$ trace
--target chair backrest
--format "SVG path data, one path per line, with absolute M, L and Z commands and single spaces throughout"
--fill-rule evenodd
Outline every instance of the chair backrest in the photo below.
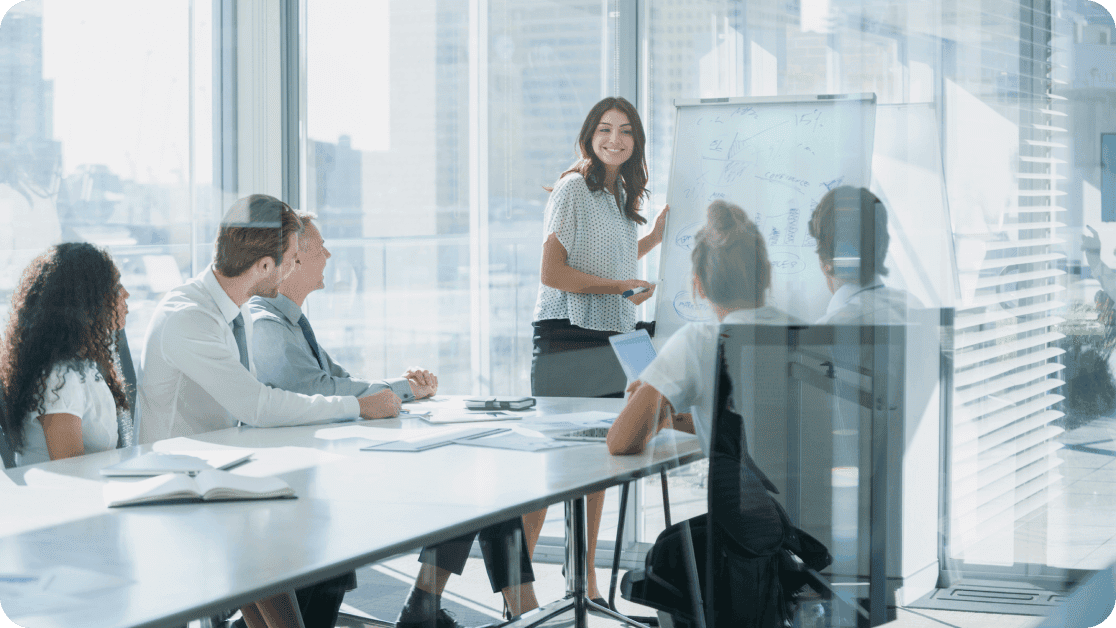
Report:
M 123 434 L 124 424 L 118 424 L 118 449 L 135 443 L 134 435 L 138 433 L 138 425 L 139 415 L 136 408 L 137 384 L 137 378 L 130 351 L 125 331 L 121 329 L 116 332 L 115 336 L 120 374 L 124 381 L 125 389 L 125 394 L 128 399 L 131 417 L 131 434 Z M 102 376 L 106 375 L 102 371 Z
M 704 589 L 705 626 L 712 627 L 746 619 L 756 625 L 780 625 L 783 619 L 777 573 L 771 566 L 778 564 L 780 552 L 787 538 L 789 522 L 771 495 L 780 491 L 750 454 L 748 433 L 766 432 L 765 419 L 782 408 L 786 398 L 785 359 L 788 333 L 793 333 L 793 326 L 721 325 L 714 378 L 709 463 Z M 729 584 L 721 580 L 734 578 L 729 556 L 751 560 L 753 564 L 737 572 L 741 578 Z M 755 349 L 745 358 L 744 347 Z M 751 615 L 742 618 L 741 611 Z
M 10 442 L 3 428 L 3 421 L 0 421 L 0 461 L 2 461 L 4 468 L 13 468 L 16 466 L 14 453 Z M 6 394 L 4 386 L 0 382 L 0 416 L 5 415 L 7 411 L 6 400 Z
M 710 462 L 709 526 L 720 522 L 724 536 L 743 546 L 763 547 L 772 541 L 756 526 L 770 517 L 758 503 L 769 494 L 758 489 L 769 473 L 790 522 L 832 548 L 838 559 L 832 566 L 835 574 L 870 576 L 874 597 L 886 582 L 888 504 L 899 487 L 892 461 L 902 449 L 905 361 L 908 335 L 919 333 L 906 325 L 721 325 L 718 352 L 720 362 L 715 373 Z M 705 595 L 708 618 L 718 604 L 709 570 Z M 711 570 L 718 555 L 709 543 L 706 567 Z M 873 557 L 862 565 L 862 557 Z
M 134 408 L 137 391 L 137 375 L 132 358 L 125 330 L 121 329 L 117 331 L 116 338 L 120 359 L 121 374 L 124 378 L 127 385 L 127 394 L 130 406 Z

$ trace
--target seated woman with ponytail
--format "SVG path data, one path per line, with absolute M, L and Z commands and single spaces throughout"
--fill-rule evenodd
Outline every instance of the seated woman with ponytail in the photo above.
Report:
M 626 406 L 612 425 L 607 438 L 608 450 L 614 455 L 640 453 L 657 430 L 668 427 L 698 435 L 705 454 L 710 452 L 714 366 L 719 323 L 688 323 L 672 336 L 655 359 L 627 389 L 630 394 Z M 799 322 L 774 306 L 765 305 L 765 294 L 771 283 L 771 268 L 764 241 L 757 227 L 738 206 L 717 199 L 708 207 L 706 223 L 696 236 L 692 254 L 693 288 L 696 296 L 708 300 L 719 322 L 730 323 L 783 325 Z

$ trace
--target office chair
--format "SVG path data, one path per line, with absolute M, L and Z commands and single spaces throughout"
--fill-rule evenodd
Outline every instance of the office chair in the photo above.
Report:
M 3 428 L 2 421 L 0 421 L 0 461 L 7 470 L 16 466 L 14 452 L 11 443 L 6 434 Z M 0 382 L 0 416 L 6 415 L 7 410 L 6 399 L 6 391 L 2 382 Z
M 796 527 L 773 495 L 780 491 L 749 453 L 743 413 L 757 421 L 789 408 L 788 348 L 800 330 L 793 327 L 741 325 L 723 325 L 721 329 L 714 393 L 707 514 L 676 525 L 662 533 L 645 561 L 645 569 L 627 573 L 621 586 L 625 598 L 657 609 L 661 617 L 668 614 L 674 627 L 721 626 L 779 626 L 793 618 L 796 593 L 808 585 L 824 598 L 834 601 L 846 615 L 868 618 L 868 613 L 840 594 L 818 573 L 833 560 L 824 545 Z M 742 347 L 762 347 L 759 352 L 742 353 Z M 778 478 L 789 488 L 792 474 Z
M 617 590 L 619 565 L 622 549 L 623 533 L 626 516 L 626 507 L 628 503 L 631 480 L 622 485 L 617 527 L 608 598 L 608 605 L 615 610 L 615 595 Z M 660 474 L 663 498 L 665 527 L 670 528 L 672 524 L 671 520 L 669 496 L 666 469 L 661 469 Z M 643 616 L 630 616 L 630 618 L 640 623 L 650 626 L 658 626 L 658 621 L 657 617 Z
M 135 443 L 134 435 L 138 433 L 138 410 L 136 406 L 137 388 L 137 376 L 130 351 L 126 334 L 124 328 L 116 331 L 116 341 L 119 358 L 119 365 L 125 384 L 125 393 L 127 397 L 132 417 L 132 438 L 126 440 L 123 433 L 119 434 L 118 447 L 125 447 L 128 442 Z
M 0 461 L 2 459 L 3 467 L 7 469 L 14 468 L 15 464 L 14 453 L 11 448 L 10 443 L 2 427 L 0 427 Z

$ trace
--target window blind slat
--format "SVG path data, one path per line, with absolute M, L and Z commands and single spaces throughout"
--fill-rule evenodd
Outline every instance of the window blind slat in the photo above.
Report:
M 1051 457 L 1057 451 L 1063 448 L 1062 444 L 1055 441 L 1049 440 L 1041 443 L 1022 452 L 1015 456 L 1008 457 L 983 468 L 983 473 L 993 477 L 1015 472 L 1019 466 L 1032 463 L 1043 458 Z M 958 497 L 963 497 L 979 490 L 978 473 L 981 469 L 976 458 L 971 458 L 958 465 L 955 469 L 955 477 L 951 485 L 951 492 Z
M 967 463 L 976 465 L 976 475 L 981 473 L 995 464 L 1009 458 L 1016 456 L 1029 449 L 1040 445 L 1046 441 L 1051 441 L 1065 430 L 1047 423 L 1044 427 L 1027 434 L 1005 446 L 994 447 L 986 450 L 980 450 L 978 441 L 971 441 L 955 449 L 955 459 L 963 465 Z M 1055 420 L 1063 415 L 1059 412 L 1046 411 L 1053 416 L 1049 421 Z
M 955 319 L 955 331 L 970 327 L 987 324 L 994 322 L 1011 318 L 1039 314 L 1066 306 L 1063 302 L 1051 300 L 1023 307 L 1018 307 L 1007 310 L 998 310 L 989 312 L 973 313 L 959 313 Z
M 971 512 L 979 512 L 980 508 L 993 501 L 1003 494 L 1013 492 L 1018 486 L 1022 486 L 1055 469 L 1058 465 L 1052 460 L 1044 460 L 1040 458 L 1019 467 L 1012 465 L 1003 465 L 998 474 L 976 490 L 963 497 L 959 498 L 954 502 L 957 508 Z
M 1055 253 L 1045 253 L 1043 254 L 1038 254 L 997 258 L 986 258 L 981 265 L 981 269 L 988 270 L 1017 265 L 1030 264 L 1059 260 L 1064 259 L 1063 255 Z
M 993 395 L 1013 387 L 1038 379 L 1046 377 L 1065 369 L 1064 365 L 1053 362 L 1046 362 L 1036 365 L 1026 370 L 1003 377 L 990 379 L 982 384 L 960 391 L 955 392 L 955 402 L 960 403 L 969 403 L 985 395 Z M 1057 380 L 1061 386 L 1061 380 Z
M 1004 429 L 1014 437 L 1022 433 L 1015 433 L 1016 427 L 1021 424 L 1015 422 L 1034 414 L 1065 399 L 1061 395 L 1049 394 L 1029 402 L 1010 406 L 987 415 L 977 420 L 962 421 L 954 426 L 954 442 L 960 444 L 975 438 L 981 438 L 999 430 Z
M 1049 332 L 1043 334 L 1033 335 L 1007 342 L 998 343 L 991 347 L 964 352 L 955 353 L 954 363 L 957 370 L 975 365 L 998 357 L 1002 357 L 1018 351 L 1035 347 L 1059 340 L 1066 336 L 1058 332 Z
M 955 375 L 955 386 L 962 386 L 971 384 L 1006 373 L 1015 369 L 1032 365 L 1064 354 L 1064 350 L 1051 347 L 1016 358 L 1005 360 L 995 364 L 991 364 L 978 369 L 972 369 L 963 373 Z
M 1015 248 L 1019 248 L 1055 245 L 1064 243 L 1065 241 L 1059 238 L 1048 238 L 1044 239 L 1023 239 L 989 243 L 986 246 L 986 250 L 990 251 L 999 250 L 1005 250 Z M 1026 227 L 1025 229 L 1041 228 L 1041 225 L 1036 227 Z
M 978 438 L 978 445 L 982 451 L 989 450 L 1040 428 L 1064 415 L 1060 412 L 1048 410 L 1032 416 L 1018 420 L 1014 423 Z
M 972 331 L 956 335 L 954 341 L 954 350 L 958 351 L 976 345 L 1013 335 L 1050 327 L 1062 323 L 1066 319 L 1056 316 L 1027 321 L 1020 323 L 1000 326 L 987 330 L 978 332 Z
M 1023 388 L 1018 389 L 999 395 L 983 395 L 975 403 L 958 407 L 955 412 L 955 418 L 958 423 L 966 421 L 973 421 L 1030 398 L 1062 386 L 1064 382 L 1058 379 L 1043 379 Z

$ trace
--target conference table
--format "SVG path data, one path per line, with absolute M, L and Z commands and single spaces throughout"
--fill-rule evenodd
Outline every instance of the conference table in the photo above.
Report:
M 371 440 L 351 435 L 361 426 L 412 434 L 437 428 L 417 417 L 283 428 L 239 427 L 168 441 L 7 470 L 17 487 L 0 483 L 0 603 L 17 623 L 28 628 L 176 626 L 283 591 L 303 586 L 556 503 L 566 502 L 569 587 L 568 597 L 523 617 L 532 621 L 557 609 L 573 610 L 576 625 L 585 626 L 585 498 L 587 494 L 697 460 L 703 456 L 696 438 L 668 430 L 657 435 L 641 455 L 610 456 L 602 442 L 542 451 L 520 451 L 454 444 L 420 452 L 361 451 Z M 222 446 L 251 447 L 254 459 L 235 469 L 236 474 L 280 476 L 296 491 L 297 499 L 152 505 L 109 509 L 103 504 L 101 468 L 154 449 L 164 451 Z M 584 411 L 620 412 L 622 399 L 539 398 L 533 416 L 488 425 L 529 427 Z M 20 578 L 39 578 L 43 590 L 20 597 Z M 432 405 L 443 408 L 459 403 L 461 399 L 441 395 Z M 404 405 L 404 409 L 422 410 L 423 401 Z

